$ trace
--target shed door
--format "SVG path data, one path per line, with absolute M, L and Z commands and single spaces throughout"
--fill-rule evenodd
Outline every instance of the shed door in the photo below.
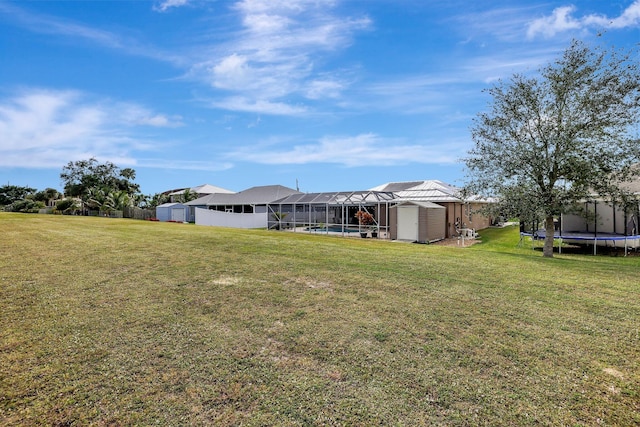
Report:
M 418 241 L 418 214 L 419 206 L 397 206 L 397 239 L 399 240 Z
M 185 222 L 185 209 L 183 208 L 174 208 L 172 209 L 171 210 L 171 220 L 174 221 Z

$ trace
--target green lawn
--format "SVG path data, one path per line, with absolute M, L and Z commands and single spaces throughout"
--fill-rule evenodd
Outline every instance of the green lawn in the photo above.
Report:
M 562 255 L 544 260 L 538 251 L 518 247 L 517 228 L 482 231 L 482 243 L 468 248 L 419 245 L 282 232 L 252 231 L 114 219 L 0 213 L 0 425 L 199 425 L 296 426 L 319 425 L 568 425 L 640 425 L 640 257 Z

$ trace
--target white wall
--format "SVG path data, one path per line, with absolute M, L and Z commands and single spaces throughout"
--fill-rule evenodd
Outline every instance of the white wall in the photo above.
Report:
M 247 229 L 254 228 L 267 228 L 267 213 L 255 213 L 251 214 L 247 213 L 242 214 L 234 213 L 229 213 L 199 208 L 195 208 L 195 224 L 199 225 L 218 226 L 236 228 L 243 228 Z

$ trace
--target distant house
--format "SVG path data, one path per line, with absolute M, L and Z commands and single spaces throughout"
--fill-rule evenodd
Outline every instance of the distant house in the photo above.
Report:
M 268 204 L 293 194 L 300 194 L 298 191 L 281 185 L 269 185 L 252 187 L 237 193 L 229 194 L 213 194 L 185 203 L 188 206 L 195 208 L 195 223 L 201 225 L 208 225 L 244 228 L 266 228 L 268 219 Z
M 386 191 L 395 193 L 395 203 L 408 202 L 428 202 L 437 204 L 446 208 L 445 238 L 456 236 L 461 229 L 473 229 L 477 230 L 486 228 L 491 225 L 491 218 L 484 216 L 477 211 L 489 202 L 475 197 L 463 199 L 460 189 L 456 187 L 438 180 L 426 180 L 422 181 L 398 182 L 387 183 L 370 189 L 374 191 Z
M 186 222 L 195 222 L 195 207 L 201 207 L 205 208 L 206 204 L 190 203 L 194 201 L 188 202 L 183 202 L 183 196 L 187 189 L 185 188 L 172 191 L 168 193 L 171 203 L 182 203 L 186 206 L 185 219 Z M 198 186 L 189 188 L 188 190 L 196 197 L 195 201 L 217 194 L 234 194 L 233 191 L 212 185 L 208 184 Z
M 203 197 L 207 195 L 214 194 L 232 194 L 235 192 L 223 188 L 208 184 L 203 184 L 203 185 L 187 188 L 172 190 L 168 193 L 171 202 L 185 202 L 182 198 L 187 189 L 198 198 Z
M 287 229 L 314 232 L 353 233 L 357 235 L 363 231 L 356 218 L 356 212 L 366 211 L 374 217 L 374 223 L 365 227 L 365 231 L 383 238 L 427 242 L 456 236 L 466 229 L 478 230 L 490 226 L 490 220 L 476 211 L 488 202 L 475 198 L 462 198 L 460 189 L 438 180 L 387 183 L 369 190 L 322 193 L 304 193 L 279 185 L 256 186 L 236 193 L 213 186 L 194 187 L 190 190 L 197 193 L 211 192 L 188 202 L 163 206 L 169 213 L 159 213 L 158 218 L 162 220 L 176 220 L 184 209 L 184 220 L 202 225 L 250 228 Z M 171 193 L 172 197 L 179 197 L 185 191 L 179 190 Z

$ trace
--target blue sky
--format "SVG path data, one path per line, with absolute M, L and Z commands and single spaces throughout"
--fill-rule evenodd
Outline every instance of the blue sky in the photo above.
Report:
M 92 157 L 135 169 L 143 194 L 208 183 L 236 191 L 256 185 L 281 184 L 308 192 L 367 189 L 389 181 L 439 179 L 458 186 L 464 184 L 465 169 L 460 160 L 472 146 L 469 129 L 476 114 L 487 108 L 489 100 L 483 89 L 516 73 L 532 73 L 558 56 L 574 37 L 594 45 L 629 48 L 640 42 L 640 1 L 571 1 L 345 0 L 137 0 L 0 1 L 0 184 L 61 188 L 59 175 L 66 162 Z

